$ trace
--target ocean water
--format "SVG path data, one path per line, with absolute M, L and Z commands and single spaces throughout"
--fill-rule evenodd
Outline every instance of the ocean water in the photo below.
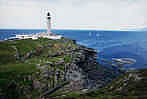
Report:
M 53 33 L 62 35 L 65 37 L 70 38 L 77 41 L 78 44 L 84 45 L 90 48 L 93 48 L 97 50 L 98 52 L 98 60 L 100 63 L 105 65 L 108 66 L 110 66 L 100 60 L 99 59 L 103 58 L 108 60 L 112 62 L 112 58 L 131 58 L 136 60 L 136 64 L 126 65 L 122 68 L 127 69 L 134 69 L 147 68 L 147 31 L 105 31 L 87 30 L 52 30 Z M 0 30 L 0 40 L 3 40 L 16 35 L 17 34 L 29 34 L 42 32 L 46 32 L 46 30 Z

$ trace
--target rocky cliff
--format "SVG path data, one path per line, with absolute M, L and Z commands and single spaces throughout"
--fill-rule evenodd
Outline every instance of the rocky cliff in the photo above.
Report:
M 0 42 L 0 98 L 3 99 L 50 99 L 50 95 L 58 90 L 61 91 L 69 91 L 92 90 L 102 88 L 116 77 L 119 73 L 102 66 L 96 62 L 96 56 L 97 52 L 95 50 L 76 44 L 76 42 L 72 40 L 64 38 L 60 40 L 50 40 L 41 38 L 37 40 L 26 39 L 28 40 L 22 40 L 8 41 Z
M 147 69 L 143 69 L 139 70 L 135 70 L 129 71 L 124 74 L 119 76 L 111 82 L 104 87 L 100 89 L 92 91 L 84 92 L 86 93 L 76 92 L 71 92 L 59 94 L 55 94 L 53 99 L 147 99 Z

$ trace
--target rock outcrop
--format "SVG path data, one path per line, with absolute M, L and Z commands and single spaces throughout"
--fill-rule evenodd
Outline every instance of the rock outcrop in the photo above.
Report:
M 98 64 L 98 62 L 96 60 L 97 57 L 96 56 L 97 52 L 94 50 L 89 48 L 83 47 L 85 46 L 80 46 L 79 48 L 75 50 L 71 53 L 72 57 L 74 57 L 72 61 L 68 66 L 67 69 L 68 67 L 66 74 L 66 79 L 71 81 L 71 86 L 69 88 L 70 90 L 74 90 L 87 89 L 92 90 L 104 87 L 107 83 L 108 83 L 118 75 L 117 72 L 114 71 L 102 66 L 103 65 Z

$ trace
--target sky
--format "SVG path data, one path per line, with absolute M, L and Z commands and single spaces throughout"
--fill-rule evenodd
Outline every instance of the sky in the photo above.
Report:
M 10 29 L 46 29 L 46 14 L 48 11 L 51 13 L 52 19 L 52 28 L 55 29 L 96 29 L 100 30 L 103 29 L 120 30 L 131 29 L 142 28 L 147 27 L 147 12 L 146 14 L 147 8 L 147 0 L 0 0 L 0 28 L 3 29 L 7 28 Z

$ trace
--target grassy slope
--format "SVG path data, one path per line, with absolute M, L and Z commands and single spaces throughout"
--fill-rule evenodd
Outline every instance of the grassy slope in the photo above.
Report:
M 26 80 L 29 75 L 31 76 L 37 72 L 38 70 L 36 67 L 37 64 L 43 65 L 48 63 L 48 62 L 52 63 L 56 63 L 62 59 L 66 61 L 64 62 L 69 62 L 71 59 L 71 57 L 67 55 L 63 55 L 60 53 L 58 52 L 62 52 L 68 49 L 69 50 L 70 50 L 77 47 L 72 40 L 60 39 L 62 40 L 51 40 L 40 38 L 42 39 L 34 40 L 29 39 L 25 40 L 21 40 L 11 41 L 0 42 L 0 95 L 2 94 L 1 89 L 5 92 L 4 93 L 10 94 L 10 93 L 7 93 L 10 89 L 9 86 L 13 83 L 17 84 L 18 85 L 22 88 L 26 88 L 24 86 L 30 85 L 32 82 L 33 81 Z M 48 55 L 50 54 L 54 55 L 56 54 L 60 54 L 60 55 L 53 57 L 49 57 Z M 63 70 L 62 66 L 61 65 L 58 69 Z M 30 53 L 33 54 L 30 56 L 26 56 Z M 11 88 L 12 89 L 11 94 L 14 90 Z M 19 56 L 19 58 L 16 57 Z M 49 66 L 48 66 L 49 68 L 51 67 Z M 11 97 L 13 96 L 9 96 Z M 4 89 L 6 90 L 3 90 Z

